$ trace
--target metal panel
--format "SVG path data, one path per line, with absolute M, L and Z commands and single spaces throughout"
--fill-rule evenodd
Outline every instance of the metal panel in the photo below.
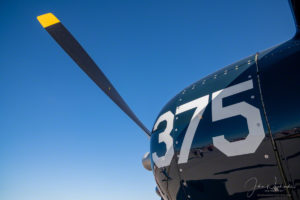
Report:
M 261 57 L 258 63 L 261 76 L 261 80 L 262 92 L 268 119 L 269 119 L 270 127 L 278 149 L 285 175 L 288 180 L 287 186 L 292 192 L 294 199 L 300 199 L 300 103 L 300 59 L 300 40 L 291 40 L 270 52 L 266 55 Z
M 173 127 L 171 134 L 175 152 L 170 165 L 162 168 L 156 168 L 152 158 L 152 168 L 155 168 L 154 173 L 157 182 L 169 199 L 241 199 L 287 199 L 285 190 L 273 187 L 283 183 L 278 169 L 276 160 L 269 135 L 267 134 L 254 153 L 229 157 L 214 146 L 212 138 L 223 134 L 229 142 L 243 141 L 249 133 L 246 118 L 239 115 L 213 122 L 212 117 L 212 93 L 233 86 L 250 81 L 253 83 L 253 88 L 227 97 L 223 99 L 223 106 L 225 107 L 243 102 L 256 108 L 260 111 L 260 116 L 262 123 L 257 123 L 256 126 L 263 126 L 263 134 L 268 132 L 266 122 L 264 118 L 257 77 L 257 70 L 254 56 L 250 56 L 207 77 L 188 87 L 175 97 L 164 107 L 159 116 L 170 110 L 175 115 Z M 186 163 L 178 164 L 181 149 L 189 125 L 195 109 L 188 110 L 176 115 L 177 109 L 181 106 L 205 95 L 209 95 L 209 102 L 202 116 L 193 138 L 188 158 Z M 151 153 L 156 152 L 158 156 L 163 156 L 166 151 L 166 144 L 158 142 L 159 135 L 166 127 L 166 123 L 161 123 L 158 128 L 153 134 L 151 138 Z

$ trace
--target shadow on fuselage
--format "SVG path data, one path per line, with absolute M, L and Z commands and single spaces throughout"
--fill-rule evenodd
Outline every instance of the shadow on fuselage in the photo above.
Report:
M 176 198 L 179 199 L 186 199 L 186 198 L 199 200 L 200 199 L 213 199 L 232 200 L 236 200 L 247 199 L 251 200 L 258 199 L 285 199 L 286 195 L 284 190 L 276 191 L 274 192 L 267 188 L 253 188 L 253 190 L 247 191 L 243 192 L 231 194 L 228 194 L 226 186 L 227 179 L 207 179 L 205 180 L 197 180 L 187 181 L 186 183 L 182 183 Z M 272 188 L 275 186 L 270 186 L 268 187 Z

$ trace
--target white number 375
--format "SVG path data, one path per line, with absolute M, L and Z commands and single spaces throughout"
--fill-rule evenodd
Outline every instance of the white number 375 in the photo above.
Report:
M 240 115 L 246 119 L 249 133 L 245 139 L 238 141 L 230 142 L 224 138 L 224 134 L 213 138 L 213 145 L 226 155 L 229 156 L 235 156 L 254 153 L 264 138 L 265 136 L 264 130 L 262 124 L 261 114 L 259 109 L 243 101 L 229 106 L 223 107 L 223 99 L 230 96 L 253 88 L 253 80 L 249 80 L 212 93 L 212 122 L 221 120 Z M 188 126 L 180 151 L 178 163 L 179 164 L 188 162 L 189 153 L 196 130 L 201 120 L 203 113 L 209 102 L 209 95 L 204 96 L 184 104 L 177 107 L 175 115 L 178 115 L 189 110 L 196 108 Z M 170 165 L 170 163 L 174 154 L 173 139 L 170 134 L 173 128 L 174 119 L 174 115 L 170 110 L 159 117 L 154 126 L 153 131 L 157 129 L 159 124 L 166 120 L 167 124 L 165 130 L 159 134 L 159 143 L 165 143 L 166 147 L 166 153 L 162 156 L 158 157 L 156 152 L 152 153 L 153 162 L 160 168 Z

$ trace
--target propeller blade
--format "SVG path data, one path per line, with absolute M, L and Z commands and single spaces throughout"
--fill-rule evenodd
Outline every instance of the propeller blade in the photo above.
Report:
M 151 133 L 144 125 L 136 116 L 123 99 L 111 83 L 104 74 L 98 67 L 92 59 L 77 41 L 71 34 L 55 16 L 51 13 L 46 13 L 48 14 L 41 15 L 37 17 L 38 20 L 43 27 L 68 54 L 78 65 L 102 90 L 114 102 L 150 137 Z

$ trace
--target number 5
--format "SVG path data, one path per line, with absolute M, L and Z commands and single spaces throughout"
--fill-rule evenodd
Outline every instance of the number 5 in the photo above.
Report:
M 245 139 L 240 141 L 230 142 L 224 138 L 224 135 L 213 137 L 213 143 L 215 147 L 228 156 L 235 156 L 247 154 L 254 153 L 264 138 L 265 137 L 264 130 L 262 125 L 262 121 L 259 109 L 245 102 L 241 102 L 233 105 L 224 107 L 222 102 L 224 98 L 253 88 L 253 84 L 252 80 L 250 80 L 218 91 L 217 91 L 212 94 L 212 122 L 217 121 L 235 116 L 241 115 L 246 119 L 249 131 L 248 135 Z

